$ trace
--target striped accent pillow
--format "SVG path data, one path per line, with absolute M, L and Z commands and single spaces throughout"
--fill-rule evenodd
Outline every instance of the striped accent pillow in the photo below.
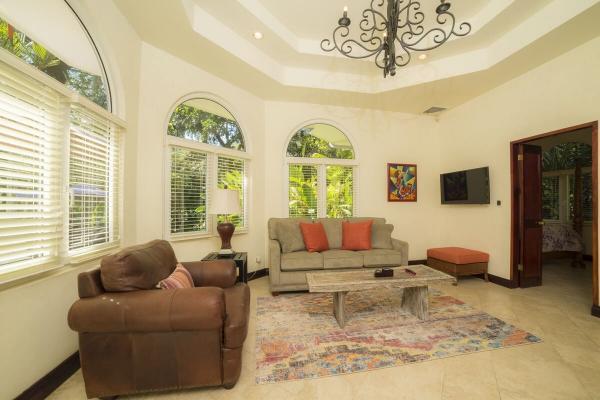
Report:
M 194 286 L 193 280 L 189 272 L 182 264 L 178 263 L 174 271 L 166 278 L 158 282 L 157 287 L 161 289 L 174 289 L 189 288 L 193 288 Z

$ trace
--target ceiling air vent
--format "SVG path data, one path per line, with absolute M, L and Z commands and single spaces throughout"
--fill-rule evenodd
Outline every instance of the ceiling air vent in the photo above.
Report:
M 440 107 L 433 106 L 423 112 L 425 114 L 432 114 L 444 111 L 448 108 Z

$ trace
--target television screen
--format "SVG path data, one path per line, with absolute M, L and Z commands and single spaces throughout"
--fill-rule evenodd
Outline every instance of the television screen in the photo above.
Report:
M 441 174 L 440 178 L 441 190 L 441 200 L 442 204 L 490 204 L 489 171 L 488 167 L 474 169 L 449 173 Z

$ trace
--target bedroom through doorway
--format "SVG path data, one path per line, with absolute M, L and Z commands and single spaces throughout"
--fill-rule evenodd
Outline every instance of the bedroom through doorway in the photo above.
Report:
M 516 287 L 544 286 L 546 290 L 557 290 L 568 302 L 587 304 L 592 297 L 592 312 L 598 307 L 597 220 L 597 122 L 593 122 L 511 142 L 512 202 L 511 279 Z

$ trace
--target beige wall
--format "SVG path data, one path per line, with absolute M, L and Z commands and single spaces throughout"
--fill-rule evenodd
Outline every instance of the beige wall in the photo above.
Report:
M 80 271 L 96 266 L 89 264 L 23 285 L 0 291 L 0 389 L 0 399 L 14 398 L 77 350 L 77 335 L 67 327 L 67 311 L 77 297 L 77 275 Z M 136 150 L 139 60 L 141 41 L 112 3 L 87 0 L 69 0 L 95 39 L 109 72 L 117 114 L 128 121 L 128 129 L 126 139 L 124 209 L 136 209 L 136 200 L 134 187 Z M 125 212 L 124 242 L 129 243 L 135 242 L 135 214 Z M 109 30 L 100 21 L 111 21 Z
M 358 205 L 359 215 L 385 217 L 395 228 L 392 236 L 410 242 L 409 259 L 421 259 L 426 257 L 426 249 L 430 243 L 436 242 L 439 233 L 435 226 L 435 215 L 439 206 L 439 179 L 438 172 L 439 151 L 436 120 L 429 117 L 369 110 L 284 102 L 266 102 L 266 134 L 268 138 L 269 148 L 265 153 L 265 168 L 267 191 L 270 195 L 265 198 L 266 217 L 287 216 L 285 185 L 287 170 L 285 166 L 285 152 L 287 141 L 294 131 L 301 127 L 308 121 L 320 121 L 334 124 L 347 134 L 355 146 L 359 162 L 359 188 Z M 386 168 L 388 162 L 417 163 L 418 203 L 391 203 L 386 201 Z
M 256 263 L 256 258 L 264 259 L 265 227 L 263 210 L 265 193 L 264 158 L 265 147 L 264 138 L 264 101 L 247 92 L 200 69 L 148 44 L 143 44 L 140 74 L 139 126 L 136 182 L 138 201 L 137 206 L 127 211 L 137 213 L 137 243 L 165 237 L 165 163 L 166 149 L 165 145 L 166 129 L 170 112 L 182 97 L 194 93 L 206 93 L 218 96 L 238 121 L 244 134 L 249 153 L 252 157 L 250 164 L 249 229 L 248 233 L 236 234 L 232 240 L 232 247 L 249 252 L 249 269 L 254 270 L 263 267 Z M 183 261 L 199 260 L 209 252 L 220 248 L 220 238 L 216 236 L 211 238 L 198 239 L 172 242 L 178 259 Z
M 510 186 L 509 145 L 510 141 L 550 131 L 600 119 L 600 38 L 597 38 L 443 115 L 439 124 L 442 153 L 441 171 L 448 171 L 490 165 L 490 171 L 492 204 L 484 206 L 445 206 L 441 208 L 439 227 L 444 243 L 478 248 L 491 254 L 490 273 L 506 278 L 510 276 L 509 252 L 510 248 Z M 496 200 L 502 200 L 502 206 L 495 206 Z

